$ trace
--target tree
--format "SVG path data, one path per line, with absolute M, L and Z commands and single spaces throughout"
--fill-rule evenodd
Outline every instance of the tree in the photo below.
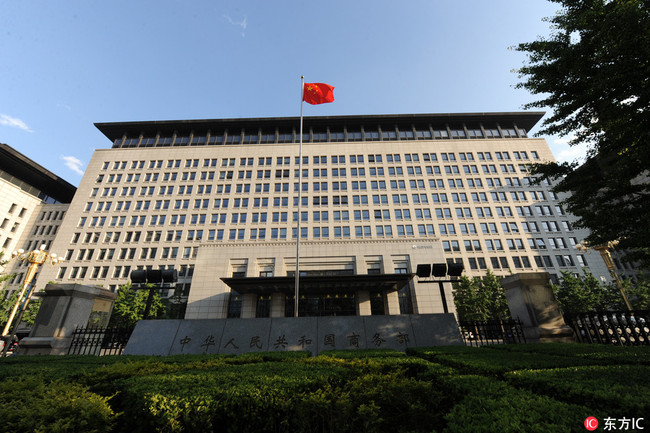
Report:
M 0 291 L 0 325 L 2 328 L 5 326 L 11 312 L 18 298 L 19 290 L 9 294 L 4 287 Z M 31 299 L 20 321 L 30 326 L 34 325 L 35 318 L 42 302 L 40 299 Z M 15 275 L 0 274 L 0 285 L 11 278 Z M 7 261 L 3 260 L 4 252 L 0 250 L 0 266 L 6 266 Z
M 138 320 L 143 319 L 147 299 L 149 294 L 149 290 L 134 290 L 131 285 L 127 284 L 120 287 L 117 294 L 117 297 L 114 303 L 109 326 L 119 326 L 130 327 L 135 326 Z M 149 318 L 157 318 L 163 315 L 165 311 L 164 306 L 159 293 L 155 291 L 149 314 Z
M 528 63 L 518 70 L 521 81 L 517 86 L 542 97 L 524 108 L 552 108 L 552 114 L 544 121 L 539 134 L 555 134 L 574 137 L 570 145 L 586 144 L 589 148 L 585 163 L 539 164 L 533 167 L 533 173 L 557 182 L 553 191 L 573 193 L 562 202 L 567 210 L 578 217 L 577 226 L 590 229 L 589 244 L 596 245 L 619 239 L 619 248 L 631 252 L 627 258 L 650 262 L 650 188 L 648 168 L 650 164 L 650 0 L 551 0 L 563 8 L 550 19 L 553 31 L 550 37 L 518 45 L 515 49 L 528 55 Z
M 647 275 L 643 275 L 636 279 L 625 279 L 622 283 L 633 310 L 646 310 L 650 309 L 650 279 Z M 626 309 L 625 303 L 623 301 L 618 288 L 614 283 L 609 283 L 608 293 L 611 293 L 611 298 L 614 300 L 609 303 L 613 309 L 620 310 Z
M 464 321 L 478 321 L 483 322 L 492 319 L 506 319 L 510 318 L 510 314 L 505 296 L 505 292 L 500 283 L 499 278 L 488 269 L 484 278 L 462 276 L 459 282 L 455 283 L 453 291 L 455 304 L 459 320 Z
M 589 311 L 599 311 L 606 310 L 608 307 L 605 290 L 599 281 L 590 273 L 586 271 L 584 276 L 577 276 L 564 270 L 559 284 L 551 286 L 556 299 L 560 307 L 565 314 L 583 313 Z
M 18 294 L 16 292 L 9 297 L 7 291 L 3 288 L 0 292 L 0 326 L 4 327 L 8 319 L 10 313 L 17 299 Z M 6 281 L 12 277 L 12 275 L 0 274 L 0 284 L 2 284 Z M 3 260 L 4 255 L 4 251 L 0 251 L 0 267 L 4 267 L 8 261 Z
M 615 283 L 603 284 L 586 270 L 584 276 L 577 276 L 569 272 L 563 271 L 559 284 L 552 284 L 553 293 L 564 314 L 584 313 L 590 311 L 625 310 L 626 308 L 619 289 Z M 622 281 L 633 309 L 638 310 L 648 309 L 650 302 L 650 280 L 642 278 L 634 280 L 630 279 Z

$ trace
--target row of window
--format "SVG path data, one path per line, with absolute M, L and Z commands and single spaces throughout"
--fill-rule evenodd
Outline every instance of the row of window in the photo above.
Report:
M 237 194 L 248 194 L 253 190 L 260 194 L 269 194 L 271 190 L 271 183 L 255 184 L 245 184 L 217 184 L 213 190 L 213 185 L 181 185 L 159 186 L 157 195 L 155 186 L 133 187 L 123 187 L 118 196 L 118 187 L 103 188 L 100 196 L 98 188 L 94 188 L 91 192 L 90 198 L 98 198 L 110 199 L 116 197 L 152 197 L 156 195 L 161 196 L 201 196 L 212 195 L 214 189 L 218 195 L 232 194 L 233 190 Z M 311 192 L 342 191 L 377 191 L 396 190 L 451 189 L 458 189 L 465 188 L 465 182 L 470 188 L 483 187 L 482 179 L 459 179 L 447 179 L 447 184 L 441 179 L 429 179 L 428 183 L 423 180 L 411 180 L 407 182 L 403 180 L 311 182 Z M 558 200 L 557 195 L 551 191 L 489 191 L 490 196 L 496 201 L 505 201 L 508 196 L 514 201 L 526 201 L 528 192 L 531 201 Z M 277 193 L 302 192 L 306 193 L 310 192 L 310 182 L 293 183 L 293 187 L 291 191 L 289 182 L 273 184 L 273 192 Z M 105 203 L 100 201 L 96 210 L 101 211 L 111 211 L 112 202 Z M 501 179 L 489 178 L 485 180 L 490 187 L 501 186 Z M 472 196 L 487 196 L 487 192 L 472 192 Z M 87 202 L 84 212 L 92 210 L 92 202 Z M 169 200 L 163 201 L 159 199 L 156 203 L 165 203 L 169 204 Z M 462 193 L 466 197 L 468 193 Z
M 527 243 L 521 238 L 473 240 L 443 240 L 442 245 L 445 252 L 461 252 L 461 246 L 468 252 L 495 251 L 522 251 L 528 249 L 532 250 L 561 249 L 568 249 L 569 243 L 573 248 L 577 242 L 576 238 L 569 238 L 568 244 L 564 237 L 556 238 L 527 238 Z M 82 248 L 78 250 L 68 249 L 65 255 L 65 260 L 89 261 L 93 259 L 100 260 L 109 260 L 156 259 L 160 249 L 162 259 L 177 259 L 181 250 L 183 258 L 191 258 L 195 256 L 197 251 L 196 247 L 189 246 L 181 247 L 176 246 L 158 247 L 141 247 L 140 254 L 136 255 L 137 248 L 132 247 L 112 248 Z M 204 233 L 208 240 L 223 240 L 226 234 L 224 230 L 196 230 L 188 230 L 184 240 L 182 230 L 176 231 L 167 231 L 165 241 L 185 241 L 204 240 Z M 352 229 L 356 238 L 372 237 L 372 226 L 357 226 L 353 227 L 343 226 L 332 228 L 333 238 L 350 237 Z M 330 227 L 313 227 L 313 238 L 330 238 Z M 413 236 L 413 225 L 397 225 L 396 230 L 397 236 Z M 267 229 L 254 229 L 249 231 L 249 240 L 266 239 Z M 149 244 L 162 240 L 163 236 L 162 232 L 147 232 L 145 241 Z M 243 230 L 232 229 L 227 233 L 230 240 L 245 240 Z M 428 224 L 416 226 L 420 235 L 433 235 L 433 225 Z M 287 229 L 270 230 L 272 239 L 286 239 Z M 393 226 L 378 226 L 374 229 L 385 236 L 393 236 Z M 127 241 L 138 242 L 141 238 L 141 232 L 127 232 Z M 297 233 L 297 229 L 293 229 L 293 238 Z M 301 229 L 303 233 L 307 230 Z
M 12 203 L 9 207 L 7 211 L 9 217 L 3 218 L 2 222 L 0 222 L 0 229 L 7 231 L 11 233 L 16 233 L 21 223 L 17 221 L 13 221 L 11 217 L 19 218 L 23 218 L 28 210 L 22 206 L 16 215 L 16 212 L 19 207 L 17 203 Z M 2 248 L 8 247 L 12 240 L 11 238 L 7 237 L 2 243 Z
M 335 206 L 356 205 L 369 205 L 369 197 L 373 205 L 388 205 L 389 201 L 396 205 L 440 203 L 450 203 L 449 198 L 454 203 L 469 203 L 470 199 L 474 203 L 487 203 L 491 201 L 495 203 L 520 202 L 529 201 L 525 191 L 514 191 L 509 193 L 503 192 L 492 192 L 488 194 L 484 192 L 464 193 L 431 193 L 431 202 L 427 193 L 404 193 L 396 194 L 352 195 L 351 200 L 349 195 L 325 195 L 293 197 L 292 202 L 294 207 L 303 206 L 327 206 L 331 204 Z M 211 199 L 205 198 L 165 200 L 158 200 L 116 201 L 116 205 L 113 210 L 117 212 L 134 210 L 139 211 L 157 210 L 220 209 L 234 209 L 281 207 L 289 207 L 290 196 L 275 197 L 235 198 L 219 198 Z M 522 205 L 514 207 L 521 216 L 528 216 L 533 215 L 533 208 L 538 216 L 552 216 L 554 213 L 550 205 Z M 87 202 L 83 212 L 90 212 L 94 209 L 98 212 L 106 212 L 111 211 L 113 201 L 101 201 L 96 204 L 92 202 Z M 546 200 L 544 193 L 532 191 L 530 195 L 530 200 Z M 553 206 L 557 215 L 564 215 L 563 209 L 559 206 Z M 94 221 L 101 220 L 105 222 L 108 216 L 93 216 Z M 111 220 L 123 219 L 127 216 L 112 215 Z M 80 219 L 83 223 L 90 218 L 85 216 Z M 497 206 L 497 208 L 510 209 L 510 206 Z M 552 199 L 557 199 L 554 194 L 548 193 Z
M 474 270 L 486 270 L 489 268 L 493 270 L 505 270 L 510 269 L 507 256 L 493 257 L 486 258 L 480 257 L 474 258 L 472 257 L 468 258 L 469 269 Z M 574 256 L 568 255 L 555 255 L 555 260 L 559 268 L 570 267 L 574 267 L 577 265 L 581 267 L 587 267 L 586 259 L 581 255 Z M 535 267 L 540 268 L 554 268 L 555 266 L 551 256 L 544 255 L 542 256 L 534 256 Z M 515 268 L 519 269 L 532 268 L 529 256 L 510 256 Z
M 33 230 L 32 235 L 33 236 L 39 235 L 52 236 L 56 235 L 57 232 L 59 227 L 58 225 L 36 225 Z
M 189 159 L 149 160 L 148 164 L 146 160 L 126 161 L 105 161 L 102 166 L 102 170 L 141 170 L 146 168 L 151 169 L 171 168 L 228 167 L 235 167 L 239 159 L 239 166 L 254 166 L 256 160 L 258 166 L 272 166 L 274 160 L 276 165 L 291 165 L 291 156 L 277 156 L 275 157 L 259 157 L 221 158 L 221 165 L 217 158 L 205 158 L 201 160 L 197 158 Z M 473 152 L 444 152 L 438 153 L 408 154 L 390 154 L 348 155 L 347 160 L 352 164 L 362 164 L 366 162 L 379 163 L 385 161 L 389 163 L 411 162 L 450 161 L 465 161 L 520 160 L 539 159 L 538 151 L 530 151 L 530 157 L 527 151 L 512 151 L 513 159 L 508 151 L 496 151 L 493 158 L 492 152 L 477 152 L 475 157 Z M 323 165 L 328 163 L 328 159 L 331 164 L 346 164 L 346 159 L 346 155 L 335 155 L 327 156 L 322 155 L 318 156 L 303 156 L 301 161 L 299 156 L 293 156 L 294 165 L 305 164 Z
M 182 226 L 189 224 L 197 225 L 212 224 L 245 224 L 249 222 L 246 212 L 228 214 L 224 213 L 206 214 L 178 214 L 166 215 L 142 215 L 122 216 L 81 218 L 79 224 L 80 229 L 86 226 L 93 228 L 130 226 L 134 227 L 175 225 Z M 539 232 L 541 227 L 544 232 L 559 232 L 561 226 L 564 231 L 573 232 L 573 225 L 568 221 L 539 221 L 499 222 L 503 233 L 516 233 L 520 231 L 518 223 L 524 232 Z M 252 212 L 250 220 L 252 224 L 263 224 L 268 222 L 279 223 L 288 221 L 289 212 Z M 425 209 L 393 209 L 393 217 L 396 221 L 416 219 L 432 219 L 431 210 Z M 370 221 L 371 210 L 344 211 L 331 211 L 333 221 L 349 221 L 351 216 L 356 221 Z M 311 222 L 329 222 L 330 211 L 311 211 L 312 217 Z M 375 221 L 391 221 L 391 213 L 387 210 L 374 209 L 372 214 Z M 498 233 L 497 222 L 479 222 L 482 233 Z M 450 208 L 435 208 L 436 219 L 444 219 L 453 218 Z M 439 232 L 443 235 L 456 233 L 455 224 L 439 224 Z M 300 218 L 297 212 L 292 212 L 292 221 L 309 222 L 309 211 L 300 211 Z M 462 233 L 476 233 L 476 223 L 458 223 Z M 472 210 L 468 208 L 455 208 L 457 218 L 472 218 Z M 480 218 L 492 217 L 492 211 L 489 207 L 475 209 L 476 215 Z M 505 208 L 497 207 L 497 213 L 500 217 Z M 509 210 L 505 216 L 510 216 Z
M 126 175 L 118 174 L 99 174 L 96 179 L 96 183 L 120 183 L 124 179 L 126 183 L 156 182 L 161 178 L 158 172 L 142 174 L 132 173 Z M 349 177 L 385 177 L 387 172 L 390 177 L 403 176 L 405 172 L 403 167 L 381 167 L 357 168 L 349 168 Z M 517 173 L 517 169 L 522 173 L 528 173 L 528 167 L 523 164 L 519 164 L 516 170 L 514 164 L 500 164 L 498 171 L 495 164 L 484 164 L 480 166 L 483 174 L 497 174 L 500 170 L 502 174 Z M 198 172 L 186 172 L 170 172 L 164 172 L 162 178 L 162 182 L 189 182 L 196 181 Z M 430 176 L 443 175 L 440 166 L 425 166 L 423 171 L 421 166 L 406 166 L 406 174 L 412 176 L 420 176 L 424 173 Z M 461 167 L 464 174 L 479 174 L 478 165 L 466 165 L 462 166 L 450 165 L 442 167 L 446 175 L 461 175 Z M 235 180 L 235 170 L 230 170 L 218 171 L 218 180 Z M 291 179 L 291 169 L 276 169 L 274 175 L 275 179 Z M 236 180 L 253 180 L 253 170 L 238 170 Z M 315 168 L 311 170 L 312 178 L 328 178 L 328 169 L 322 168 Z M 215 180 L 217 172 L 213 171 L 201 171 L 199 178 L 202 182 Z M 348 177 L 348 172 L 346 168 L 330 168 L 331 177 Z M 293 178 L 308 179 L 310 173 L 309 169 L 294 169 Z M 256 179 L 272 179 L 272 170 L 261 170 L 256 170 Z M 509 177 L 512 186 L 521 186 L 522 182 L 518 178 L 514 180 Z M 523 179 L 524 185 L 530 184 L 532 178 Z
M 519 269 L 547 268 L 554 269 L 556 263 L 558 267 L 563 268 L 580 266 L 584 267 L 588 266 L 583 255 L 574 256 L 568 255 L 555 255 L 555 264 L 552 255 L 533 256 L 532 263 L 529 256 L 522 256 L 510 256 L 511 264 L 506 256 L 478 257 L 470 257 L 466 259 L 471 270 L 485 270 L 489 268 L 493 270 L 506 270 L 512 267 Z M 114 271 L 110 272 L 110 266 L 103 266 L 83 266 L 61 267 L 56 278 L 81 279 L 87 278 L 94 279 L 106 279 L 110 277 L 125 279 L 129 278 L 132 267 L 119 265 L 112 267 Z M 193 273 L 193 266 L 182 265 L 179 271 L 179 278 L 191 277 Z M 273 272 L 266 271 L 263 276 L 272 276 Z M 191 255 L 192 251 L 185 251 L 182 253 Z M 162 254 L 171 254 L 169 251 Z M 136 268 L 143 268 L 141 265 Z
M 434 214 L 436 219 L 471 218 L 475 216 L 479 218 L 491 218 L 495 215 L 499 218 L 506 218 L 515 216 L 510 206 L 496 206 L 493 213 L 491 206 L 473 208 L 467 207 L 445 208 L 418 208 L 413 210 L 413 218 L 418 219 L 432 219 Z M 248 223 L 248 214 L 244 212 L 235 212 L 230 214 L 226 213 L 180 215 L 171 215 L 169 221 L 171 225 L 198 224 L 205 225 L 208 221 L 212 224 L 243 223 Z M 375 220 L 391 221 L 391 211 L 387 209 L 381 209 L 365 210 L 337 210 L 331 211 L 334 221 L 349 220 L 349 216 L 353 215 L 355 221 L 369 220 L 372 214 Z M 251 222 L 256 223 L 264 223 L 268 220 L 267 215 L 271 214 L 271 222 L 283 222 L 288 221 L 289 212 L 263 212 L 253 212 Z M 125 225 L 127 221 L 127 216 L 112 216 L 109 221 L 108 217 L 96 216 L 89 219 L 91 227 L 103 227 L 108 221 L 111 226 Z M 36 226 L 33 235 L 52 235 L 56 234 L 58 226 Z M 322 210 L 313 210 L 311 222 L 329 221 L 330 211 Z M 411 209 L 393 209 L 392 213 L 396 220 L 411 220 Z M 515 206 L 515 212 L 519 217 L 529 217 L 534 215 L 532 206 Z M 550 206 L 534 206 L 536 216 L 553 216 L 554 212 Z M 161 225 L 167 222 L 167 215 L 150 215 L 149 225 Z M 146 224 L 147 215 L 131 215 L 129 225 L 141 225 Z M 149 202 L 136 202 L 135 210 L 149 210 Z M 309 211 L 301 211 L 300 221 L 309 221 Z M 558 216 L 565 215 L 561 206 L 554 206 L 555 212 Z M 261 199 L 262 204 L 254 207 L 268 208 L 268 199 Z M 155 210 L 166 210 L 170 207 L 156 204 Z M 297 222 L 298 212 L 294 211 L 292 220 Z M 179 205 L 176 209 L 187 209 Z
M 367 129 L 363 128 L 354 129 L 342 128 L 338 130 L 313 130 L 303 132 L 302 141 L 306 143 L 313 142 L 387 141 L 446 139 L 514 138 L 526 138 L 526 131 L 522 129 L 506 128 L 438 128 L 434 129 L 430 127 L 422 128 L 407 127 L 406 129 L 395 126 L 388 129 L 378 128 Z M 146 137 L 142 136 L 116 139 L 113 144 L 114 148 L 188 146 L 223 145 L 258 144 L 287 143 L 300 142 L 300 135 L 293 130 L 279 131 L 281 130 L 258 131 L 235 130 L 227 131 L 217 132 L 204 135 L 179 135 L 165 136 L 159 135 Z

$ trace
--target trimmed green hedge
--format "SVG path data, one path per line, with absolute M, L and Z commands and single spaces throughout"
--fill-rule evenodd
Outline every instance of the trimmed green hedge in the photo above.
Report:
M 336 357 L 346 359 L 369 358 L 388 358 L 397 357 L 399 358 L 407 356 L 404 352 L 397 351 L 392 349 L 360 349 L 356 350 L 326 350 L 321 352 L 319 356 Z
M 547 396 L 539 395 L 529 391 L 516 389 L 498 380 L 481 376 L 469 375 L 448 377 L 442 383 L 459 401 L 445 417 L 447 422 L 446 433 L 513 433 L 584 432 L 583 422 L 586 417 L 593 416 L 601 419 L 608 412 L 578 405 L 564 403 Z
M 3 431 L 15 433 L 35 433 L 44 432 L 61 433 L 65 432 L 94 433 L 110 432 L 115 419 L 114 413 L 108 403 L 108 398 L 90 392 L 87 388 L 75 383 L 66 383 L 59 381 L 47 383 L 38 377 L 23 376 L 13 380 L 3 380 L 0 384 L 0 420 Z
M 465 374 L 477 374 L 498 376 L 510 371 L 524 369 L 534 369 L 588 365 L 600 362 L 592 360 L 574 357 L 558 356 L 550 354 L 520 352 L 515 355 L 511 352 L 498 350 L 491 350 L 487 348 L 474 348 L 474 350 L 465 352 L 455 353 L 424 352 L 426 359 L 450 366 Z
M 589 407 L 598 407 L 607 408 L 607 416 L 640 416 L 650 413 L 650 367 L 646 366 L 620 365 L 618 366 L 591 366 L 544 370 L 529 370 L 510 372 L 505 375 L 506 380 L 511 384 L 553 397 L 566 402 L 583 404 Z
M 126 426 L 133 432 L 163 431 L 167 432 L 214 431 L 235 432 L 272 432 L 276 431 L 299 432 L 326 431 L 430 431 L 430 426 L 442 423 L 445 396 L 429 382 L 412 379 L 397 373 L 364 373 L 354 366 L 365 366 L 358 363 L 346 366 L 323 363 L 270 362 L 261 364 L 224 365 L 209 371 L 194 371 L 152 376 L 132 377 L 121 382 L 122 394 L 119 402 Z
M 495 345 L 485 346 L 485 348 L 520 353 L 520 352 L 550 354 L 560 356 L 575 357 L 598 361 L 599 363 L 617 365 L 622 363 L 629 364 L 641 364 L 650 365 L 650 346 L 619 346 L 596 344 L 576 344 L 554 343 L 540 343 L 536 344 L 508 345 Z
M 13 357 L 0 360 L 0 421 L 5 430 L 15 432 L 223 432 L 436 432 L 440 433 L 584 431 L 583 422 L 586 417 L 643 417 L 650 409 L 650 366 L 646 365 L 648 348 L 628 348 L 569 344 L 490 345 L 479 348 L 459 346 L 409 349 L 407 354 L 388 350 L 332 351 L 313 358 L 306 352 L 263 352 L 239 356 L 225 355 L 182 355 L 167 357 Z

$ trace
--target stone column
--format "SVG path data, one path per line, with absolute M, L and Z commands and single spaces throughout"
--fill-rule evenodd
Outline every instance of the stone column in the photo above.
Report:
M 385 315 L 400 315 L 399 298 L 397 291 L 393 291 L 386 293 L 385 298 Z
M 524 334 L 527 341 L 552 342 L 574 342 L 573 331 L 565 323 L 549 283 L 550 275 L 546 272 L 516 273 L 500 281 L 504 288 L 511 315 L 514 319 L 518 318 L 522 321 Z
M 273 293 L 271 295 L 270 318 L 278 318 L 285 317 L 286 296 L 281 293 Z
M 372 314 L 371 309 L 370 296 L 369 291 L 365 290 L 357 291 L 357 316 L 369 316 Z
M 257 300 L 257 295 L 249 293 L 242 296 L 242 303 L 241 318 L 256 318 Z

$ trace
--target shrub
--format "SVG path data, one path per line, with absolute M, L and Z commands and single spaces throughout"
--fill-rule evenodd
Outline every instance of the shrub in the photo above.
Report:
M 448 426 L 442 431 L 449 433 L 489 433 L 493 432 L 510 433 L 530 432 L 536 433 L 584 431 L 583 421 L 587 416 L 594 416 L 601 419 L 604 411 L 592 410 L 579 405 L 575 405 L 559 402 L 547 396 L 540 396 L 528 391 L 516 389 L 498 380 L 479 376 L 456 376 L 446 378 L 443 383 L 459 402 L 451 410 L 445 417 Z
M 326 350 L 321 352 L 319 356 L 335 357 L 344 359 L 373 358 L 404 357 L 407 355 L 403 352 L 392 349 L 359 349 L 357 350 Z
M 115 416 L 108 404 L 108 398 L 93 393 L 81 385 L 57 381 L 46 384 L 41 378 L 26 376 L 11 381 L 7 380 L 0 383 L 0 418 L 4 431 L 9 431 L 15 433 L 33 433 L 46 432 L 61 433 L 65 432 L 98 433 L 111 431 Z
M 309 432 L 316 431 L 431 431 L 431 426 L 443 422 L 444 410 L 450 406 L 442 403 L 448 399 L 429 382 L 403 376 L 404 364 L 388 365 L 372 360 L 355 360 L 327 363 L 326 358 L 308 362 L 299 360 L 222 366 L 211 370 L 169 373 L 164 375 L 135 377 L 121 381 L 123 397 L 120 402 L 124 414 L 121 423 L 131 431 L 160 431 L 171 432 L 212 431 L 216 429 L 227 432 L 252 431 L 258 432 L 273 431 Z M 415 365 L 423 364 L 423 360 L 413 360 Z M 394 369 L 383 373 L 382 369 Z
M 524 369 L 535 369 L 576 366 L 594 364 L 596 361 L 574 357 L 557 356 L 548 354 L 530 353 L 523 352 L 519 353 L 515 356 L 511 353 L 504 351 L 500 351 L 485 349 L 480 349 L 472 353 L 460 354 L 442 354 L 434 356 L 435 361 L 442 364 L 447 365 L 467 374 L 478 374 L 499 376 L 504 373 L 510 371 Z
M 621 366 L 591 366 L 544 370 L 527 370 L 508 373 L 504 376 L 509 382 L 519 387 L 524 387 L 566 402 L 607 409 L 608 416 L 618 415 L 627 417 L 650 413 L 650 368 L 645 366 L 619 365 Z
M 577 344 L 555 343 L 538 343 L 536 344 L 510 345 L 497 345 L 485 346 L 486 349 L 502 350 L 515 353 L 524 352 L 556 355 L 560 356 L 575 357 L 592 360 L 594 364 L 608 364 L 617 365 L 622 363 L 631 364 L 650 364 L 650 346 L 619 346 L 599 344 Z

